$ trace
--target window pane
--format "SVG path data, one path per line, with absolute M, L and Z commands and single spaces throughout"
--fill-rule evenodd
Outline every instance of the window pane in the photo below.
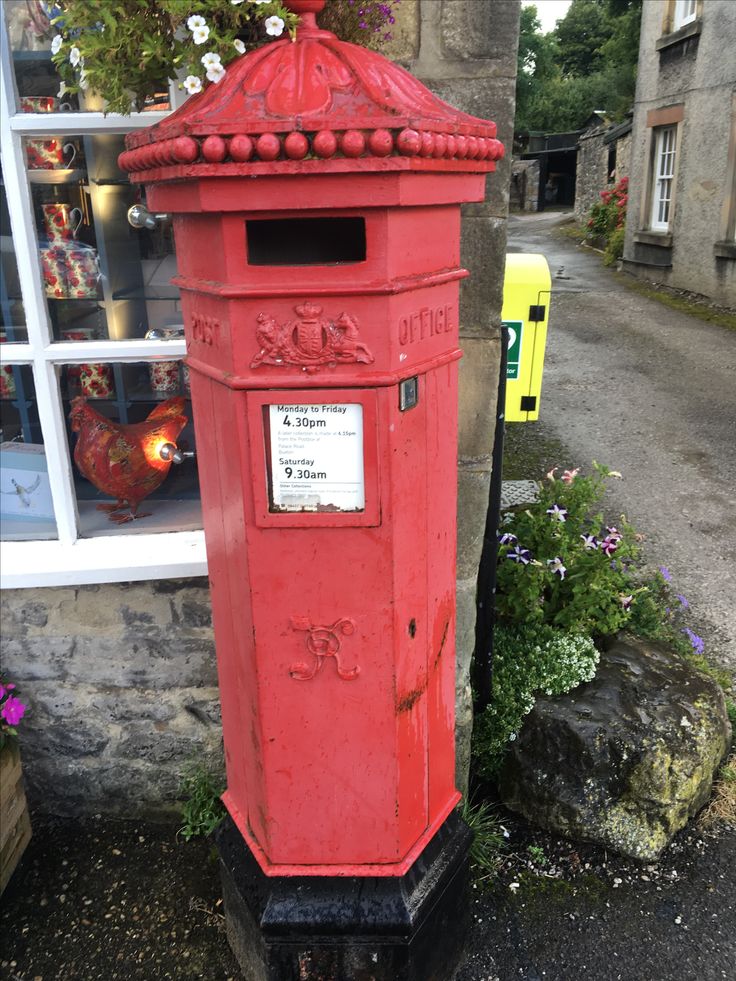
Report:
M 61 80 L 51 59 L 51 40 L 58 31 L 49 22 L 48 10 L 54 5 L 40 0 L 3 0 L 2 7 L 6 20 L 20 103 L 18 110 L 24 112 L 99 111 L 104 108 L 104 103 L 90 92 L 77 95 L 64 94 L 62 98 L 58 96 Z M 146 109 L 161 111 L 170 109 L 168 92 L 161 92 L 147 102 Z
M 25 315 L 21 296 L 17 265 L 11 231 L 4 181 L 0 170 L 0 343 L 13 342 L 26 342 L 27 338 Z
M 36 407 L 35 392 L 31 370 L 28 366 L 2 365 L 0 372 L 0 540 L 52 539 L 57 537 L 46 460 Z
M 131 364 L 99 363 L 66 364 L 60 367 L 60 382 L 73 459 L 73 469 L 82 537 L 90 537 L 120 533 L 147 533 L 202 528 L 196 458 L 185 455 L 196 450 L 186 367 L 179 361 L 158 361 Z M 160 453 L 166 443 L 184 454 L 181 463 L 168 463 Z
M 171 223 L 164 222 L 152 230 L 135 230 L 127 221 L 128 208 L 141 199 L 141 191 L 132 186 L 116 162 L 125 145 L 121 135 L 63 137 L 51 134 L 44 138 L 29 138 L 24 141 L 39 247 L 39 255 L 54 340 L 69 340 L 69 332 L 83 331 L 87 339 L 121 340 L 144 337 L 150 330 L 180 327 L 183 323 L 178 289 L 169 284 L 176 267 Z

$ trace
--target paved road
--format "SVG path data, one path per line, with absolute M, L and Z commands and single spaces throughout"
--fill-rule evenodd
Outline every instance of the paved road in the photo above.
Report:
M 541 252 L 548 258 L 553 280 L 549 335 L 539 423 L 523 425 L 525 433 L 511 433 L 509 438 L 543 446 L 560 442 L 569 453 L 557 462 L 564 466 L 589 465 L 592 458 L 622 472 L 625 480 L 615 483 L 610 500 L 615 513 L 623 512 L 647 538 L 645 549 L 651 565 L 667 565 L 680 592 L 688 598 L 709 655 L 736 671 L 736 332 L 667 308 L 626 288 L 623 276 L 603 267 L 598 254 L 580 247 L 554 229 L 565 216 L 548 214 L 510 217 L 508 251 Z

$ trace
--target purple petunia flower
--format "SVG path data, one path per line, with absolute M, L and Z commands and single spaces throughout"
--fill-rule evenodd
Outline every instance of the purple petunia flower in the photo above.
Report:
M 671 582 L 671 574 L 668 568 L 660 565 L 659 570 L 662 576 L 667 582 Z
M 517 544 L 505 557 L 515 562 L 527 565 L 531 560 L 531 552 Z
M 559 556 L 547 561 L 547 564 L 553 574 L 559 574 L 561 579 L 564 580 L 567 569 L 562 562 L 561 558 Z
M 676 594 L 676 598 L 680 604 L 683 609 L 689 609 L 689 603 L 684 596 L 680 594 Z
M 601 545 L 602 551 L 608 556 L 613 555 L 618 548 L 619 540 L 608 536 Z
M 682 632 L 686 634 L 692 646 L 693 650 L 696 654 L 702 655 L 704 651 L 704 640 L 688 628 L 684 628 Z
M 621 540 L 623 537 L 621 533 L 614 527 L 608 527 L 607 525 L 606 530 L 608 533 L 608 537 L 617 540 Z
M 499 536 L 499 543 L 502 545 L 508 545 L 516 543 L 518 540 L 517 536 L 516 536 L 511 533 L 505 533 Z
M 581 539 L 583 540 L 585 549 L 590 550 L 597 550 L 600 544 L 599 541 L 595 535 L 580 535 Z
M 555 503 L 551 508 L 547 509 L 546 513 L 562 522 L 566 521 L 566 518 L 569 512 Z
M 624 596 L 622 594 L 619 599 L 624 610 L 628 611 L 632 604 L 633 599 L 633 595 Z

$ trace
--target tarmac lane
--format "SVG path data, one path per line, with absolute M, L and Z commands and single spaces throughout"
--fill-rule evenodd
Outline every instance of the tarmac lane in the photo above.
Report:
M 546 464 L 550 446 L 558 447 L 565 456 L 551 462 L 566 469 L 579 466 L 589 470 L 592 459 L 623 473 L 622 481 L 612 481 L 608 504 L 612 515 L 624 513 L 644 539 L 644 554 L 652 570 L 661 565 L 671 571 L 673 587 L 689 601 L 693 630 L 705 640 L 705 654 L 736 674 L 736 331 L 670 308 L 626 287 L 629 276 L 605 268 L 599 255 L 560 233 L 559 226 L 568 217 L 557 212 L 510 217 L 508 251 L 540 252 L 548 258 L 552 277 L 552 297 L 539 422 L 507 425 L 507 441 L 518 460 L 528 456 L 530 469 L 543 457 Z M 543 471 L 531 470 L 515 478 L 541 478 Z

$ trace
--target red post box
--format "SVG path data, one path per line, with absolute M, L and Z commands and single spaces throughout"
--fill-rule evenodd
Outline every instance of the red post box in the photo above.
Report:
M 375 53 L 318 30 L 313 17 L 323 0 L 291 0 L 302 19 L 296 42 L 280 40 L 229 65 L 224 81 L 193 98 L 164 122 L 130 136 L 120 165 L 147 186 L 150 208 L 173 214 L 190 371 L 218 660 L 228 784 L 224 799 L 230 818 L 220 838 L 230 937 L 248 978 L 440 978 L 457 958 L 447 925 L 461 896 L 468 833 L 454 815 L 455 579 L 458 320 L 461 203 L 484 199 L 485 178 L 503 152 L 493 124 L 458 112 L 439 100 L 407 72 Z M 442 928 L 444 953 L 432 952 L 431 933 Z M 362 901 L 368 881 L 375 895 L 372 909 Z

